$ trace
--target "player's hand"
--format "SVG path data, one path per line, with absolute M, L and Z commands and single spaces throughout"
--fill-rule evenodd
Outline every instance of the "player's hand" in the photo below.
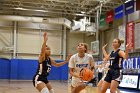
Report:
M 82 79 L 83 76 L 80 76 L 79 74 L 78 78 Z
M 103 49 L 105 49 L 107 45 L 106 43 L 102 48 Z
M 128 49 L 132 43 L 131 42 L 126 45 L 126 49 L 128 50 Z
M 67 58 L 66 59 L 66 60 L 68 63 L 70 59 L 72 55 L 73 54 L 68 54 Z

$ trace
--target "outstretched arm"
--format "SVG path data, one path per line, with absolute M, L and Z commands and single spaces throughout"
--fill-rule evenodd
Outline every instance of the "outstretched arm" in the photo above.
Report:
M 39 63 L 42 63 L 45 59 L 45 54 L 46 46 L 46 42 L 48 39 L 47 33 L 45 31 L 43 38 L 44 36 L 44 40 L 42 45 L 41 52 L 39 58 Z
M 71 56 L 72 55 L 68 55 L 66 60 L 62 62 L 58 63 L 51 59 L 51 62 L 53 66 L 58 67 L 59 67 L 69 62 L 69 60 Z
M 103 46 L 102 49 L 103 54 L 106 60 L 109 60 L 109 53 L 108 55 L 105 49 L 107 45 L 107 44 Z
M 119 55 L 125 59 L 128 59 L 128 49 L 131 43 L 130 43 L 126 45 L 126 49 L 124 53 L 124 51 L 119 51 Z

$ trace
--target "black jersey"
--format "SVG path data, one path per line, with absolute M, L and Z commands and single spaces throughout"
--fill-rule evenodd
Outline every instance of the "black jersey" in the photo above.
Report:
M 110 57 L 110 64 L 109 68 L 116 69 L 122 69 L 122 66 L 121 66 L 123 59 L 124 58 L 120 57 L 118 53 L 119 53 L 120 49 L 118 49 L 118 50 L 114 52 L 114 51 L 111 52 Z
M 48 76 L 51 69 L 51 61 L 49 57 L 48 59 L 47 59 L 41 63 L 40 63 L 38 67 L 37 74 L 45 76 Z

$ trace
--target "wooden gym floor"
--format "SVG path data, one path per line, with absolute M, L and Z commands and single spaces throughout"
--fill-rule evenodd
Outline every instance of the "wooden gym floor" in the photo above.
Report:
M 33 86 L 32 82 L 30 81 L 12 81 L 4 80 L 0 80 L 0 93 L 39 93 Z M 51 84 L 55 91 L 55 93 L 70 93 L 70 87 L 67 85 L 69 85 L 67 81 L 50 81 Z M 98 93 L 96 92 L 92 92 L 97 89 L 96 88 L 88 87 L 87 86 L 86 90 L 81 91 L 80 93 Z
M 0 80 L 0 93 L 39 93 L 33 86 L 33 85 L 31 81 L 12 81 L 4 80 Z M 71 93 L 70 90 L 70 83 L 69 85 L 67 81 L 50 81 L 50 82 L 52 86 L 55 91 L 55 93 Z M 80 93 L 97 93 L 97 88 L 93 87 L 88 86 L 90 87 L 86 87 L 86 89 L 81 91 Z M 133 91 L 133 92 L 128 90 L 128 89 L 126 90 L 121 90 L 121 93 L 140 93 L 140 92 Z M 110 92 L 108 89 L 106 93 L 110 93 Z

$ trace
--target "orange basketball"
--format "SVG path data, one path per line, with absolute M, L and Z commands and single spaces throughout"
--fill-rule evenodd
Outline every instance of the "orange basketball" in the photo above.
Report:
M 91 81 L 89 80 L 93 79 L 93 73 L 90 69 L 86 68 L 83 68 L 80 73 L 80 76 L 82 76 L 81 79 L 85 81 Z

